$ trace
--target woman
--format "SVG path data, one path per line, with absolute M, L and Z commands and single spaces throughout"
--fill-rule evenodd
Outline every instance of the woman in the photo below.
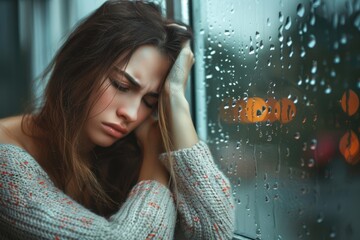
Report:
M 138 1 L 107 1 L 77 27 L 61 48 L 48 68 L 48 82 L 42 106 L 31 113 L 0 120 L 0 218 L 1 238 L 18 239 L 173 239 L 178 211 L 181 226 L 188 239 L 230 239 L 234 220 L 234 211 L 229 182 L 217 168 L 205 143 L 199 142 L 190 117 L 189 109 L 184 93 L 187 77 L 194 60 L 189 44 L 191 34 L 188 29 L 162 17 L 159 9 L 155 4 Z

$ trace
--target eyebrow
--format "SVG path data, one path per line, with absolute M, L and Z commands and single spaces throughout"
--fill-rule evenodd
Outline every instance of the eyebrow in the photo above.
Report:
M 125 71 L 122 70 L 117 67 L 115 67 L 115 70 L 120 73 L 124 75 L 131 84 L 132 85 L 136 88 L 139 89 L 141 89 L 141 86 L 139 82 L 135 80 L 132 76 Z M 151 97 L 157 98 L 159 97 L 159 93 L 155 92 L 150 92 L 146 95 L 149 95 Z

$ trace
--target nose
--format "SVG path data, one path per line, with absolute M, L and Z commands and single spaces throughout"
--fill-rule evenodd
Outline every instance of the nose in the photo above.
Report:
M 132 99 L 126 99 L 128 100 L 124 100 L 122 103 L 121 102 L 117 108 L 116 113 L 118 117 L 123 118 L 127 121 L 130 122 L 134 122 L 137 120 L 139 107 L 140 107 L 140 101 L 139 101 Z

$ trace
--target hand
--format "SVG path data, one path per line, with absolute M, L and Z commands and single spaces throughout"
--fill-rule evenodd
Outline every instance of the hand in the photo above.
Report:
M 194 63 L 194 55 L 190 47 L 190 41 L 188 40 L 183 45 L 183 47 L 167 77 L 161 97 L 161 104 L 163 104 L 167 117 L 167 121 L 166 123 L 169 135 L 172 145 L 172 150 L 176 150 L 190 147 L 197 143 L 198 139 L 191 117 L 189 104 L 185 96 L 185 90 L 188 77 L 191 68 Z
M 169 178 L 169 174 L 166 169 L 163 165 L 158 158 L 160 153 L 163 152 L 163 143 L 158 123 L 153 117 L 154 116 L 150 116 L 135 130 L 135 134 L 138 140 L 139 145 L 142 150 L 143 158 L 142 166 L 141 167 L 138 181 L 147 180 L 155 180 L 167 186 Z
M 171 95 L 180 93 L 183 94 L 185 93 L 186 84 L 187 82 L 189 73 L 191 68 L 195 61 L 193 52 L 192 51 L 190 47 L 190 40 L 187 40 L 183 45 L 183 47 L 178 56 L 174 64 L 167 77 L 165 84 L 164 90 L 167 95 Z
M 150 115 L 148 118 L 135 129 L 135 135 L 138 141 L 138 143 L 143 152 L 155 154 L 159 154 L 163 152 L 164 151 L 162 138 L 158 122 L 154 117 L 155 116 Z

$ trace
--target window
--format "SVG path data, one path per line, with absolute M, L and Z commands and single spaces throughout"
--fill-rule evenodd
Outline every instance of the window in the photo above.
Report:
M 195 34 L 195 86 L 197 127 L 202 138 L 207 140 L 219 165 L 231 180 L 233 187 L 233 196 L 236 202 L 236 235 L 257 239 L 358 239 L 360 235 L 358 216 L 360 196 L 359 109 L 360 83 L 360 1 L 281 0 L 277 1 L 256 0 L 230 1 L 208 0 L 192 2 L 192 12 Z

